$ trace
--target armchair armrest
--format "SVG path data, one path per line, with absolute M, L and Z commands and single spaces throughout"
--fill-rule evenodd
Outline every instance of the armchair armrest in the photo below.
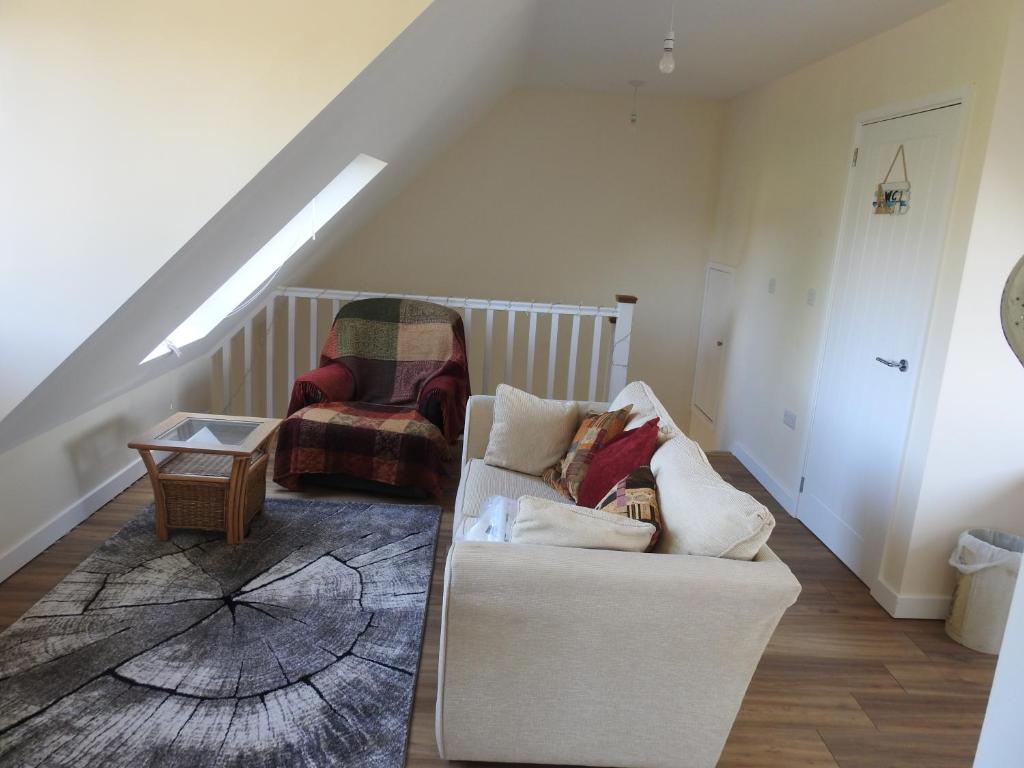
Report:
M 350 400 L 354 392 L 355 381 L 351 372 L 341 363 L 331 361 L 298 377 L 293 385 L 287 416 L 309 405 L 324 402 L 341 402 Z
M 453 443 L 462 435 L 466 416 L 466 405 L 469 394 L 467 380 L 463 377 L 444 374 L 430 379 L 423 387 L 419 394 L 417 406 L 417 411 L 440 429 L 449 443 Z
M 713 766 L 718 759 L 750 679 L 774 628 L 801 588 L 789 570 L 767 547 L 751 562 L 699 557 L 459 541 L 450 549 L 445 575 L 436 725 L 439 750 L 444 759 L 591 765 L 626 765 L 642 767 Z

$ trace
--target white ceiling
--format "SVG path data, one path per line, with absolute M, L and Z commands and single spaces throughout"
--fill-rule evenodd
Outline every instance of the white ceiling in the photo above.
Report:
M 870 37 L 940 5 L 947 0 L 675 0 L 676 71 L 664 76 L 656 69 L 674 0 L 540 0 L 527 79 L 533 85 L 607 90 L 625 88 L 631 78 L 647 81 L 646 89 L 722 98 L 732 97 Z

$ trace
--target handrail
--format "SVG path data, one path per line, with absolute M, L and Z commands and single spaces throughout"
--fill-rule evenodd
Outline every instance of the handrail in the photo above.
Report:
M 635 296 L 617 295 L 615 307 L 589 305 L 329 289 L 283 286 L 268 293 L 225 336 L 218 350 L 209 357 L 214 372 L 219 370 L 221 412 L 254 415 L 256 364 L 261 363 L 265 372 L 261 381 L 263 413 L 268 416 L 282 415 L 283 408 L 277 408 L 280 380 L 287 380 L 289 388 L 297 375 L 317 366 L 319 351 L 331 323 L 321 324 L 322 302 L 330 301 L 332 318 L 344 303 L 367 298 L 400 298 L 433 302 L 462 312 L 471 362 L 479 359 L 480 366 L 473 366 L 475 392 L 490 393 L 498 382 L 513 383 L 552 399 L 560 382 L 567 399 L 611 399 L 626 384 L 633 313 L 637 300 Z M 504 356 L 495 367 L 496 319 L 503 315 Z M 241 337 L 243 351 L 240 383 L 232 356 L 234 341 Z M 286 322 L 284 360 L 275 355 L 275 341 L 282 327 L 281 314 Z M 308 358 L 297 361 L 297 339 L 307 337 Z M 262 314 L 263 344 L 256 346 L 256 324 Z M 483 333 L 473 332 L 475 314 L 482 313 Z M 483 355 L 475 356 L 476 337 L 483 336 Z M 547 334 L 542 334 L 538 319 L 548 315 Z M 611 334 L 603 333 L 604 320 L 612 324 Z M 534 375 L 539 367 L 544 373 L 540 383 Z M 569 341 L 567 355 L 562 341 L 567 334 Z M 304 302 L 308 309 L 301 314 L 296 309 Z M 516 343 L 525 330 L 525 345 Z M 559 319 L 565 317 L 567 324 L 560 329 Z M 211 387 L 219 375 L 211 372 Z M 240 407 L 237 401 L 238 394 L 245 394 Z M 587 384 L 582 390 L 577 388 L 578 380 Z M 520 315 L 526 322 L 517 324 Z

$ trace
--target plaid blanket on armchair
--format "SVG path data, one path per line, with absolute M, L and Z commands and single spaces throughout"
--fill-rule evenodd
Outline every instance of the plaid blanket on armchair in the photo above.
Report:
M 416 487 L 437 497 L 449 445 L 461 436 L 470 389 L 463 322 L 456 311 L 433 304 L 414 300 L 381 298 L 350 302 L 340 310 L 321 353 L 320 367 L 298 378 L 294 386 L 288 413 L 279 433 L 274 479 L 286 488 L 297 489 L 303 481 L 317 475 L 339 475 L 391 486 Z

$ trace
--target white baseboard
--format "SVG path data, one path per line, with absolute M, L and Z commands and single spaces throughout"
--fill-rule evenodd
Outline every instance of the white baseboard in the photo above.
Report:
M 730 446 L 730 451 L 751 473 L 765 488 L 774 499 L 782 506 L 784 510 L 792 516 L 796 515 L 797 501 L 796 495 L 788 489 L 772 475 L 738 442 L 733 442 Z
M 872 597 L 893 617 L 899 619 L 945 619 L 948 614 L 952 598 L 947 595 L 924 595 L 902 594 L 898 593 L 881 578 L 871 590 Z
M 0 555 L 0 582 L 6 579 L 91 515 L 142 476 L 145 472 L 141 459 L 136 459 L 67 507 L 62 511 Z

